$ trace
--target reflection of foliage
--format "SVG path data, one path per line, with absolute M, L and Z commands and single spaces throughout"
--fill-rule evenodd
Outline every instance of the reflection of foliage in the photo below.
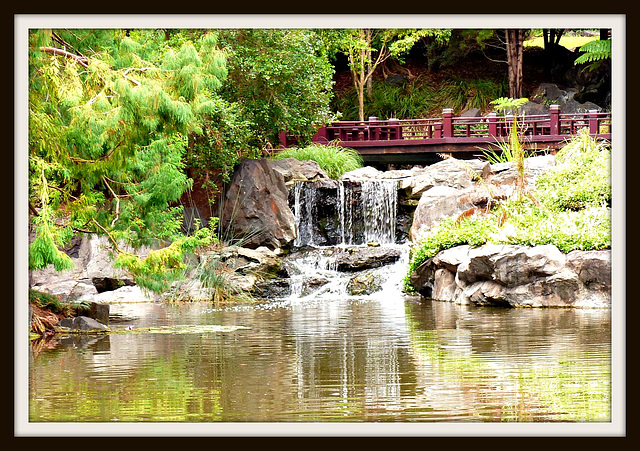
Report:
M 610 368 L 608 359 L 585 359 L 574 349 L 543 359 L 537 354 L 532 354 L 525 360 L 520 359 L 516 362 L 505 359 L 498 360 L 473 353 L 467 353 L 465 347 L 451 346 L 450 342 L 469 331 L 462 329 L 447 329 L 425 330 L 407 311 L 413 353 L 418 366 L 433 378 L 432 384 L 441 383 L 443 391 L 458 390 L 474 394 L 487 408 L 476 412 L 477 419 L 483 421 L 525 422 L 530 421 L 610 421 L 611 398 L 610 393 Z M 464 409 L 463 405 L 456 405 L 456 409 Z M 470 397 L 469 402 L 478 403 Z M 438 391 L 435 386 L 431 393 Z
M 71 372 L 57 375 L 60 393 L 77 394 L 77 396 L 65 396 L 65 408 L 56 411 L 56 417 L 47 420 L 64 422 L 83 421 L 122 421 L 127 422 L 152 421 L 165 422 L 221 421 L 222 417 L 221 395 L 219 388 L 204 385 L 197 379 L 197 375 L 189 371 L 181 358 L 169 356 L 159 359 L 154 359 L 149 361 L 126 378 L 106 383 L 101 380 L 81 377 Z M 30 421 L 39 421 L 39 403 L 33 401 L 30 405 Z M 92 396 L 82 396 L 91 392 Z M 168 392 L 176 395 L 167 396 Z M 49 371 L 56 371 L 53 367 Z

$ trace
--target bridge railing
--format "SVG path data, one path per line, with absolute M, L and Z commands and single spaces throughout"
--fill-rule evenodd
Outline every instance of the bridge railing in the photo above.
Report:
M 443 142 L 447 143 L 482 141 L 487 142 L 507 137 L 513 124 L 513 116 L 498 116 L 495 112 L 483 117 L 454 117 L 452 109 L 443 109 L 442 118 L 400 119 L 387 119 L 383 120 L 373 117 L 366 121 L 340 121 L 319 129 L 317 134 L 312 138 L 312 142 L 321 143 L 337 141 L 346 145 L 362 146 L 367 145 L 393 145 Z M 524 136 L 560 141 L 565 139 L 570 135 L 574 135 L 582 128 L 587 128 L 592 136 L 611 138 L 611 114 L 594 110 L 584 113 L 560 113 L 559 105 L 551 105 L 549 114 L 522 116 L 517 117 L 519 130 Z M 282 132 L 281 141 L 285 147 L 296 142 Z

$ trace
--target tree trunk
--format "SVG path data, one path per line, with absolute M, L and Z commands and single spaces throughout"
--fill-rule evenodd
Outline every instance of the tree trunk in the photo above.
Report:
M 507 57 L 509 81 L 509 96 L 514 99 L 523 97 L 523 89 L 522 85 L 523 75 L 522 69 L 523 63 L 523 43 L 524 31 L 520 29 L 510 30 L 506 30 L 506 41 Z
M 372 73 L 374 69 L 373 67 L 371 46 L 372 42 L 372 34 L 370 29 L 365 29 L 366 43 L 367 41 L 368 48 L 365 55 L 367 63 L 366 68 L 367 73 Z M 372 96 L 372 80 L 373 76 L 372 75 L 367 79 L 366 86 L 366 90 L 370 100 Z
M 356 90 L 358 101 L 358 116 L 360 121 L 364 121 L 364 91 L 366 83 L 366 78 L 363 64 L 360 70 L 352 70 L 352 74 L 354 86 Z M 364 58 L 363 52 L 362 50 L 359 56 L 360 57 Z
M 359 104 L 358 109 L 359 121 L 364 121 L 364 85 L 363 87 L 362 85 L 358 91 L 358 102 Z
M 553 68 L 556 63 L 556 57 L 559 44 L 561 38 L 564 33 L 565 29 L 543 29 L 544 39 L 544 71 L 545 75 L 549 80 L 553 80 Z

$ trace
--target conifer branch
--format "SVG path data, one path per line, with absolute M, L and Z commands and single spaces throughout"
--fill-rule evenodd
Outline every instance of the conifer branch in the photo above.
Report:
M 40 47 L 40 51 L 51 54 L 56 55 L 63 56 L 67 58 L 72 59 L 84 67 L 88 69 L 88 63 L 86 62 L 86 58 L 73 54 L 64 50 L 51 47 Z
M 102 177 L 103 181 L 108 188 L 109 190 L 116 200 L 116 207 L 115 216 L 111 224 L 111 227 L 113 227 L 119 218 L 120 208 L 120 199 L 119 197 L 114 191 L 108 183 L 105 177 L 104 176 Z
M 68 155 L 67 158 L 77 163 L 96 163 L 108 159 L 123 142 L 124 141 L 120 141 L 118 144 L 105 155 L 95 160 L 90 160 L 77 157 L 75 157 Z

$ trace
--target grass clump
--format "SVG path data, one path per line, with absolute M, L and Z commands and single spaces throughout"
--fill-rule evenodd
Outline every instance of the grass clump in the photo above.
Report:
M 336 145 L 311 145 L 304 147 L 293 147 L 284 149 L 280 151 L 271 158 L 276 159 L 294 158 L 300 161 L 304 161 L 311 160 L 316 162 L 330 178 L 337 179 L 344 173 L 363 167 L 363 160 L 360 154 L 353 149 L 340 147 Z
M 56 296 L 30 289 L 29 290 L 29 302 L 33 305 L 56 314 L 69 315 L 70 313 L 70 304 L 61 302 Z
M 552 244 L 565 254 L 574 250 L 594 250 L 609 249 L 611 245 L 611 228 L 610 209 L 611 197 L 609 163 L 610 153 L 608 144 L 591 138 L 587 132 L 582 131 L 558 153 L 555 168 L 540 176 L 536 181 L 536 196 L 508 199 L 492 210 L 463 218 L 447 218 L 431 230 L 414 249 L 405 280 L 405 290 L 412 291 L 408 278 L 421 264 L 443 250 L 461 245 L 505 244 L 532 246 Z

